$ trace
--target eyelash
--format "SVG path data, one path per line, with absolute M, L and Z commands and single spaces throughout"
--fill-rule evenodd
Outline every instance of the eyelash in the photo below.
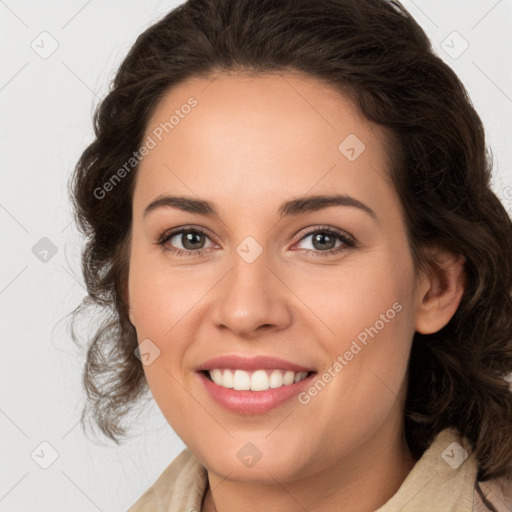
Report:
M 300 249 L 307 254 L 312 254 L 316 257 L 332 256 L 348 249 L 357 246 L 354 239 L 330 227 L 319 227 L 304 234 L 299 240 L 299 242 L 309 236 L 319 233 L 327 234 L 335 237 L 345 245 L 324 251 L 313 250 L 309 249 Z M 203 230 L 192 227 L 184 227 L 165 232 L 159 238 L 157 242 L 165 251 L 171 252 L 178 257 L 198 257 L 208 251 L 208 248 L 204 248 L 195 250 L 169 249 L 166 245 L 169 240 L 176 235 L 187 232 L 202 234 L 209 238 L 207 234 Z

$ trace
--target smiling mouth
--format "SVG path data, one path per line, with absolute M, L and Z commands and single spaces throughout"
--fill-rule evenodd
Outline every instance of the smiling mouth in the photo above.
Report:
M 288 387 L 305 379 L 316 372 L 310 371 L 295 372 L 290 370 L 272 369 L 258 369 L 254 371 L 247 371 L 240 369 L 215 368 L 201 371 L 204 376 L 219 386 L 228 389 L 232 389 L 236 391 L 266 391 L 270 389 L 275 389 L 283 387 Z

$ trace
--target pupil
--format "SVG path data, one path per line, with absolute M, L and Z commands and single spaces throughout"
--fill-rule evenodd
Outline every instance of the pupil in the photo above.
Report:
M 327 238 L 328 243 L 330 239 L 331 243 L 329 247 L 326 247 L 329 249 L 334 247 L 333 242 L 335 242 L 334 238 L 332 236 L 320 233 L 319 233 L 314 236 L 313 243 L 316 249 L 321 248 L 326 248 L 325 242 Z M 320 242 L 321 244 L 318 248 L 316 245 L 316 242 Z

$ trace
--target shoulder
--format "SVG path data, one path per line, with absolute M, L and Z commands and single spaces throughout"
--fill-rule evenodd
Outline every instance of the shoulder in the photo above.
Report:
M 127 512 L 170 512 L 176 510 L 201 510 L 201 504 L 207 485 L 207 471 L 194 454 L 187 447 L 171 462 L 149 489 L 129 508 Z

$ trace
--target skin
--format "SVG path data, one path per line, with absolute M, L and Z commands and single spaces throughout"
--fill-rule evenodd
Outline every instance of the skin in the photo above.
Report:
M 139 341 L 149 339 L 160 349 L 160 356 L 144 369 L 152 394 L 170 425 L 208 470 L 209 488 L 203 510 L 223 512 L 267 510 L 294 511 L 373 511 L 394 495 L 415 463 L 402 438 L 407 363 L 414 332 L 432 333 L 447 324 L 460 302 L 464 284 L 462 257 L 438 253 L 441 269 L 427 273 L 416 273 L 407 239 L 403 209 L 387 174 L 390 162 L 386 154 L 386 132 L 360 115 L 348 98 L 310 76 L 289 73 L 248 76 L 232 74 L 190 79 L 170 90 L 156 108 L 147 125 L 146 136 L 192 96 L 199 102 L 140 163 L 134 191 L 128 298 Z M 226 411 L 206 394 L 196 373 L 197 365 L 212 357 L 227 354 L 276 356 L 310 367 L 322 375 L 364 329 L 372 326 L 397 301 L 403 308 L 306 406 L 294 399 L 264 414 L 249 416 Z M 335 193 L 350 195 L 374 210 L 375 218 L 355 206 L 334 206 L 281 219 L 277 212 L 281 203 L 300 196 Z M 210 200 L 216 204 L 220 215 L 210 217 L 167 206 L 155 209 L 144 217 L 144 208 L 164 193 Z M 171 249 L 187 250 L 181 235 L 175 236 L 162 247 L 156 240 L 169 229 L 191 226 L 205 230 L 205 241 L 195 241 L 195 248 L 207 248 L 203 255 L 178 257 Z M 331 247 L 314 246 L 309 230 L 326 226 L 355 238 L 356 245 L 325 257 L 320 253 Z M 365 143 L 365 150 L 351 162 L 337 148 L 350 133 Z M 250 235 L 264 250 L 251 264 L 238 255 L 236 247 Z M 236 453 L 249 441 L 263 454 L 252 468 L 241 463 Z M 335 237 L 337 247 L 345 245 Z

